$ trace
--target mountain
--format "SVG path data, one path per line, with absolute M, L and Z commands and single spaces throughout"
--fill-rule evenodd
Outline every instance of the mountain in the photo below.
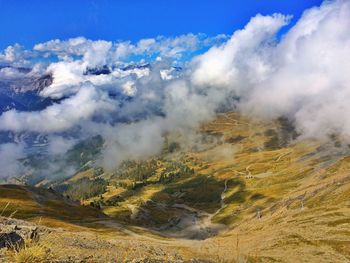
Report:
M 161 154 L 141 161 L 126 161 L 116 170 L 106 171 L 101 167 L 89 167 L 64 180 L 46 183 L 46 187 L 55 193 L 59 197 L 49 209 L 45 208 L 46 194 L 38 208 L 42 218 L 55 218 L 56 225 L 43 223 L 50 227 L 62 227 L 67 235 L 71 231 L 77 231 L 75 243 L 87 245 L 91 240 L 90 233 L 98 233 L 98 238 L 119 246 L 118 256 L 123 255 L 130 261 L 153 262 L 161 252 L 161 262 L 265 262 L 346 262 L 350 260 L 349 210 L 350 184 L 349 170 L 350 166 L 350 148 L 335 137 L 327 141 L 299 139 L 292 125 L 284 118 L 269 122 L 249 119 L 237 113 L 220 113 L 214 121 L 203 124 L 192 142 L 177 134 L 168 134 Z M 1 190 L 1 206 L 5 207 L 7 202 L 20 204 L 12 210 L 25 211 L 14 216 L 28 220 L 39 217 L 33 211 L 34 203 L 25 201 L 27 197 L 16 197 L 16 192 Z M 65 248 L 95 259 L 94 254 L 102 251 L 94 246 L 89 252 L 69 244 L 65 237 L 61 236 L 56 243 L 64 243 Z M 66 202 L 73 202 L 79 209 L 72 210 L 73 220 L 60 217 L 57 212 L 69 217 L 70 205 Z M 88 211 L 94 211 L 88 228 L 86 228 L 86 213 L 78 204 L 85 206 Z M 31 193 L 36 191 L 36 187 L 20 186 Z M 102 226 L 95 219 L 105 215 Z M 111 252 L 105 252 L 106 261 L 111 260 Z M 104 243 L 100 249 L 107 251 L 108 244 Z M 79 228 L 72 227 L 71 223 L 79 224 Z M 107 231 L 116 231 L 108 236 Z
M 106 65 L 105 65 L 101 67 L 90 68 L 88 67 L 84 73 L 84 75 L 107 75 L 111 73 L 112 72 L 110 68 Z
M 121 67 L 121 70 L 126 71 L 137 69 L 151 69 L 151 65 L 148 63 L 144 64 L 140 64 L 142 65 L 135 64 L 131 64 L 124 67 Z
M 2 69 L 8 69 L 12 71 L 14 75 L 0 77 L 0 114 L 5 111 L 13 109 L 24 111 L 31 111 L 40 110 L 52 104 L 52 100 L 48 98 L 44 98 L 39 95 L 40 91 L 52 84 L 53 78 L 51 74 L 39 75 L 34 74 L 30 74 L 31 69 L 23 68 L 16 68 L 7 66 L 9 67 L 2 67 Z
M 106 75 L 111 74 L 114 69 L 116 69 L 116 67 L 110 67 L 106 65 L 102 65 L 104 66 L 96 67 L 92 67 L 94 68 L 89 67 L 85 70 L 84 75 Z M 134 64 L 130 64 L 123 67 L 117 68 L 123 71 L 129 71 L 137 69 L 151 69 L 151 65 L 147 63 L 145 64 L 140 64 L 142 65 Z

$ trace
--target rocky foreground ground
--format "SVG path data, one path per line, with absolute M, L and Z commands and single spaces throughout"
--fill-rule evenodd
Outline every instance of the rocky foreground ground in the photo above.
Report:
M 196 258 L 189 258 L 184 251 L 176 248 L 167 241 L 154 240 L 150 237 L 121 237 L 115 238 L 111 236 L 82 231 L 74 232 L 63 229 L 51 228 L 22 220 L 4 217 L 0 217 L 0 262 L 63 262 L 158 262 L 212 262 L 214 261 Z

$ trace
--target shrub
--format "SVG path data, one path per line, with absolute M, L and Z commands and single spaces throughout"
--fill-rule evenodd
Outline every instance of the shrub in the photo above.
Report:
M 44 246 L 39 244 L 36 244 L 32 246 L 26 246 L 22 249 L 18 251 L 13 251 L 13 253 L 11 257 L 12 258 L 11 262 L 21 263 L 25 263 L 34 262 L 39 263 L 50 262 L 51 257 L 52 257 L 50 253 L 50 249 Z

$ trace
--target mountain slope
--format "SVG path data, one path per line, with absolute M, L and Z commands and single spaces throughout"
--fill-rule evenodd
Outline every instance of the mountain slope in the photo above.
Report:
M 29 220 L 35 222 L 40 222 L 50 226 L 63 225 L 65 224 L 71 227 L 87 226 L 91 223 L 105 218 L 105 215 L 96 209 L 89 207 L 81 206 L 79 203 L 66 198 L 51 189 L 35 188 L 35 187 L 16 185 L 0 185 L 0 199 L 1 215 L 4 216 L 12 217 Z
M 239 234 L 241 255 L 248 258 L 256 252 L 255 258 L 268 261 L 279 260 L 292 262 L 303 257 L 316 261 L 324 257 L 332 258 L 336 261 L 349 260 L 349 249 L 350 239 L 349 232 L 345 231 L 349 226 L 349 204 L 350 188 L 348 172 L 350 167 L 348 145 L 343 145 L 335 138 L 325 141 L 308 140 L 297 139 L 297 134 L 285 119 L 268 122 L 248 119 L 235 113 L 220 114 L 216 120 L 201 127 L 201 143 L 196 142 L 195 146 L 185 151 L 180 149 L 172 152 L 168 149 L 160 156 L 152 160 L 127 164 L 112 174 L 107 172 L 98 176 L 108 181 L 107 193 L 86 200 L 86 205 L 92 201 L 99 204 L 105 213 L 129 224 L 150 228 L 169 236 L 193 239 L 204 239 L 215 236 L 202 243 L 220 242 L 232 245 Z M 168 140 L 168 146 L 181 142 L 182 137 L 176 137 Z M 226 259 L 232 254 L 232 247 L 227 249 Z M 293 257 L 284 258 L 286 248 Z M 295 254 L 300 245 L 306 251 Z M 139 169 L 144 177 L 137 176 Z M 272 243 L 263 241 L 268 238 Z M 255 245 L 250 246 L 253 241 Z
M 105 220 L 104 225 L 116 229 L 115 234 L 107 239 L 114 241 L 123 237 L 124 242 L 142 242 L 146 246 L 166 246 L 165 251 L 176 248 L 182 259 L 203 258 L 213 262 L 348 262 L 350 258 L 350 174 L 349 146 L 343 144 L 335 137 L 322 141 L 298 138 L 293 126 L 284 119 L 268 122 L 250 119 L 235 113 L 219 114 L 215 121 L 201 125 L 196 135 L 192 135 L 190 141 L 186 140 L 187 136 L 179 134 L 168 134 L 162 154 L 145 160 L 124 162 L 116 171 L 105 171 L 101 168 L 86 170 L 57 185 L 53 184 L 53 188 L 66 189 L 65 195 L 73 192 L 72 198 L 78 198 L 83 205 L 96 207 L 111 218 Z M 91 219 L 88 229 L 83 229 L 89 233 L 101 227 L 101 221 L 96 225 L 96 219 Z M 95 195 L 86 195 L 96 181 L 103 185 Z M 82 222 L 86 210 L 69 215 Z M 28 197 L 24 196 L 21 207 L 33 210 L 31 202 L 24 202 Z M 5 198 L 12 193 L 0 191 L 2 206 L 6 205 Z M 93 218 L 101 214 L 98 210 L 86 207 Z M 50 214 L 51 209 L 45 209 L 41 215 Z M 100 233 L 100 237 L 106 238 L 105 233 Z

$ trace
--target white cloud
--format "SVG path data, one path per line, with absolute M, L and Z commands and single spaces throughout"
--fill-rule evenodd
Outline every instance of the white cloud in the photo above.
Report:
M 18 44 L 13 44 L 15 45 L 9 46 L 1 53 L 0 54 L 0 65 L 3 64 L 9 65 L 10 64 L 17 67 L 21 67 L 30 65 L 30 62 L 26 59 L 31 56 L 32 56 L 32 52 L 24 50 L 22 46 Z
M 96 41 L 92 42 L 90 47 L 84 54 L 83 60 L 86 62 L 89 67 L 99 67 L 104 65 L 107 64 L 108 56 L 113 43 L 105 41 L 98 40 L 100 41 Z
M 50 135 L 48 139 L 49 143 L 48 146 L 48 150 L 51 156 L 52 155 L 60 155 L 64 154 L 71 148 L 72 148 L 77 141 L 78 140 L 72 139 L 68 139 L 61 136 L 54 135 Z
M 83 37 L 78 37 L 76 38 L 72 38 L 68 40 L 64 41 L 57 39 L 48 41 L 48 42 L 36 44 L 33 49 L 36 51 L 52 53 L 60 55 L 70 55 L 68 56 L 77 55 L 83 55 L 88 49 L 91 43 L 91 41 Z
M 19 71 L 15 68 L 7 67 L 5 67 L 0 69 L 0 78 L 3 79 L 12 79 L 21 78 L 25 76 L 25 74 Z
M 289 22 L 290 17 L 279 14 L 268 16 L 257 15 L 241 30 L 236 31 L 224 44 L 220 45 L 226 36 L 212 38 L 190 34 L 172 38 L 159 37 L 152 39 L 144 39 L 135 44 L 128 42 L 111 43 L 104 41 L 93 41 L 82 38 L 71 39 L 67 41 L 54 40 L 35 46 L 35 50 L 40 53 L 50 52 L 58 54 L 66 59 L 47 66 L 47 71 L 52 72 L 54 79 L 53 84 L 42 91 L 43 96 L 63 99 L 62 101 L 37 112 L 20 112 L 13 110 L 3 113 L 0 117 L 0 128 L 15 131 L 32 131 L 46 133 L 60 133 L 79 126 L 85 135 L 102 135 L 106 140 L 103 163 L 108 167 L 113 167 L 126 158 L 142 158 L 158 152 L 161 148 L 164 134 L 170 131 L 182 132 L 195 129 L 202 122 L 215 117 L 216 110 L 227 103 L 234 103 L 239 110 L 246 114 L 252 114 L 265 118 L 275 118 L 283 115 L 292 119 L 303 136 L 324 137 L 333 133 L 339 133 L 345 140 L 349 141 L 350 131 L 350 122 L 347 117 L 350 112 L 350 59 L 350 2 L 343 0 L 324 3 L 321 7 L 316 7 L 305 12 L 298 22 L 280 39 L 276 36 L 280 29 Z M 137 56 L 157 58 L 151 64 L 151 68 L 122 70 L 114 67 L 130 56 Z M 176 78 L 172 78 L 174 63 L 183 55 L 199 50 L 208 45 L 212 46 L 210 50 L 192 60 Z M 84 75 L 85 68 L 106 65 L 112 69 L 112 73 L 107 75 Z M 60 152 L 64 152 L 71 144 L 58 140 Z M 122 96 L 118 97 L 120 93 L 134 97 L 130 99 Z M 238 96 L 239 102 L 231 99 Z
M 228 37 L 224 35 L 220 35 L 213 37 L 208 37 L 203 34 L 189 34 L 171 38 L 160 36 L 154 38 L 142 39 L 134 44 L 128 41 L 118 42 L 113 43 L 101 40 L 94 41 L 81 37 L 74 38 L 62 41 L 58 39 L 49 41 L 44 43 L 39 43 L 34 46 L 35 51 L 43 53 L 47 55 L 52 54 L 58 55 L 59 58 L 68 61 L 73 59 L 73 56 L 83 56 L 85 61 L 91 66 L 96 66 L 106 64 L 112 64 L 117 63 L 131 56 L 136 55 L 148 57 L 157 54 L 167 57 L 178 58 L 184 53 L 191 52 L 223 42 Z
M 122 87 L 124 94 L 128 95 L 129 96 L 133 96 L 135 95 L 137 90 L 135 86 L 135 83 L 132 81 L 129 81 L 125 82 L 122 86 Z
M 321 137 L 337 132 L 347 138 L 350 134 L 350 123 L 346 117 L 350 109 L 350 75 L 348 71 L 350 64 L 348 57 L 350 57 L 350 2 L 339 0 L 325 3 L 320 7 L 316 7 L 306 11 L 300 19 L 280 41 L 276 43 L 272 42 L 279 28 L 285 24 L 288 19 L 279 15 L 268 17 L 257 16 L 241 31 L 237 31 L 227 43 L 220 47 L 213 48 L 203 55 L 194 60 L 194 71 L 192 80 L 195 85 L 227 90 L 229 94 L 234 94 L 240 97 L 239 107 L 243 112 L 257 115 L 261 117 L 273 118 L 283 115 L 287 116 L 294 120 L 299 130 L 304 136 Z
M 82 62 L 78 61 L 67 62 L 61 61 L 62 62 L 53 63 L 48 66 L 47 72 L 52 73 L 53 81 L 51 85 L 47 88 L 41 91 L 41 96 L 55 98 L 59 98 L 76 93 L 79 89 L 80 85 L 83 81 L 83 74 L 85 70 L 84 66 Z
M 78 92 L 77 94 L 59 103 L 54 104 L 41 111 L 31 112 L 21 112 L 14 110 L 7 111 L 0 116 L 0 124 L 1 130 L 9 130 L 18 132 L 25 131 L 41 132 L 45 133 L 65 131 L 79 124 L 80 121 L 88 120 L 98 113 L 102 113 L 106 111 L 113 111 L 115 108 L 105 93 L 98 92 L 92 85 L 84 85 Z
M 244 29 L 236 31 L 231 38 L 227 42 L 220 46 L 211 48 L 209 51 L 195 58 L 192 63 L 194 70 L 192 76 L 192 82 L 198 86 L 207 86 L 231 89 L 234 89 L 234 86 L 239 89 L 239 85 L 243 83 L 243 78 L 250 78 L 250 81 L 256 82 L 260 81 L 269 70 L 269 64 L 263 60 L 269 58 L 267 53 L 270 49 L 269 45 L 274 39 L 276 34 L 281 27 L 287 24 L 289 18 L 280 14 L 276 14 L 272 16 L 266 16 L 258 15 L 251 19 Z
M 23 149 L 23 145 L 19 144 L 11 143 L 7 143 L 3 144 L 0 144 L 0 165 L 1 169 L 0 178 L 5 178 L 5 179 L 9 177 L 16 176 L 23 171 L 23 167 L 19 160 L 21 158 L 25 157 Z

